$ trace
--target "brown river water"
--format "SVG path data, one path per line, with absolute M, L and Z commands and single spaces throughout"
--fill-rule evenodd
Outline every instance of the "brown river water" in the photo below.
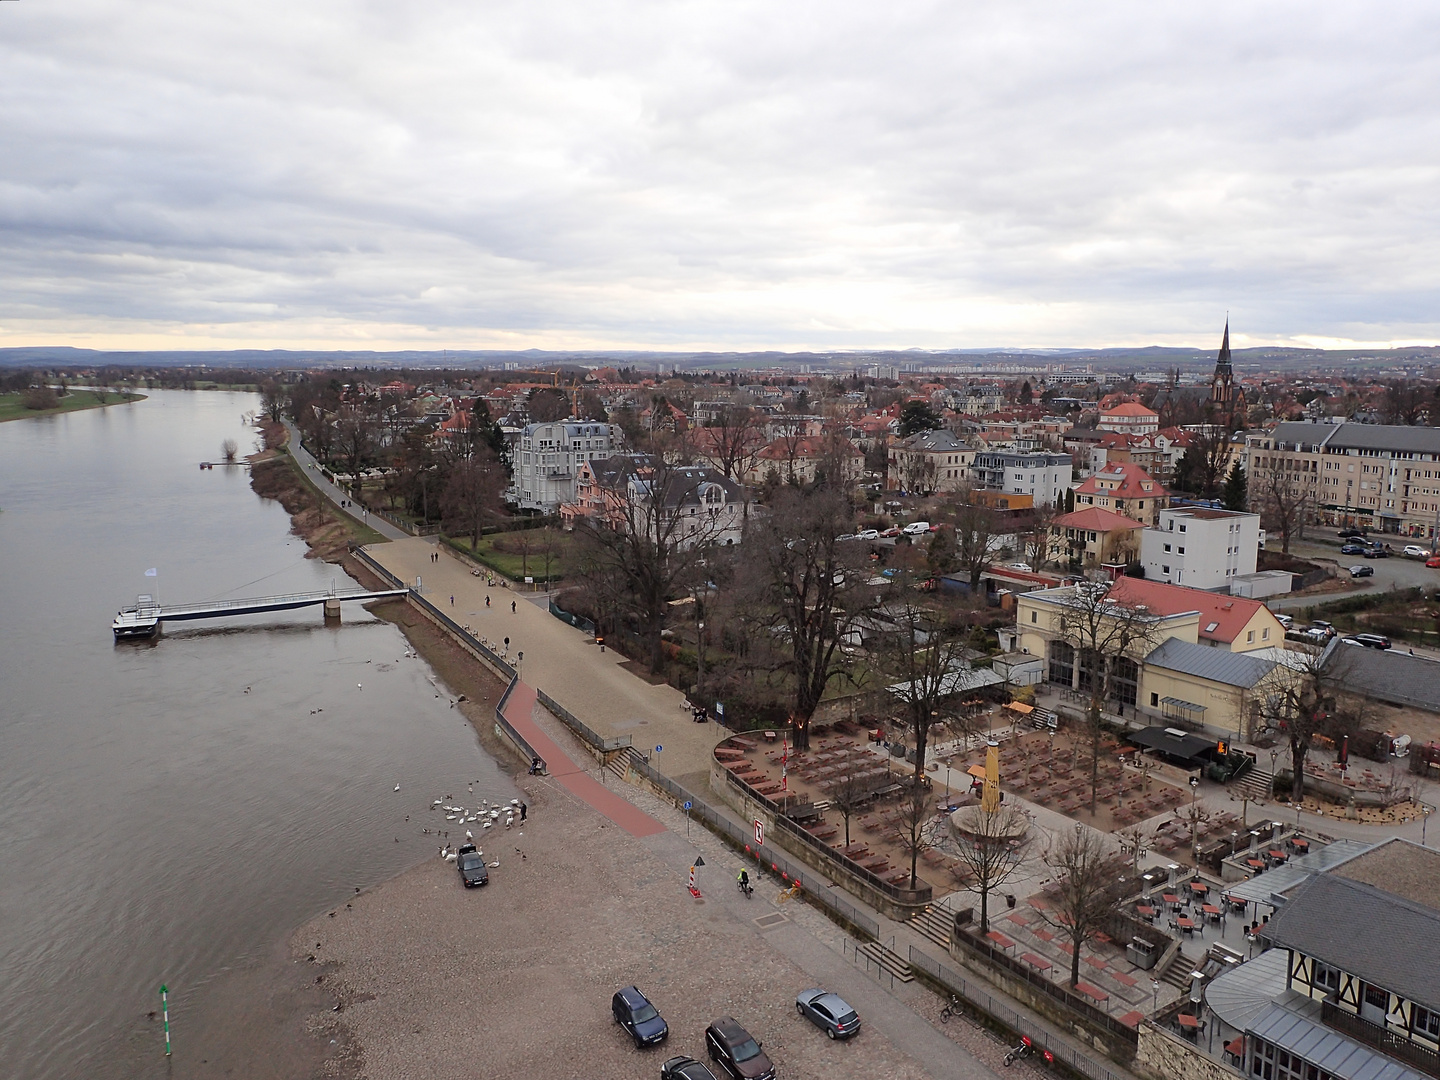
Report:
M 186 1050 L 187 1023 L 225 974 L 268 954 L 299 923 L 436 852 L 419 823 L 432 798 L 460 791 L 463 798 L 510 798 L 513 790 L 397 629 L 348 604 L 340 626 L 325 626 L 319 609 L 172 625 L 154 642 L 113 642 L 109 625 L 117 610 L 149 591 L 164 603 L 355 587 L 339 568 L 308 558 L 282 507 L 254 496 L 244 469 L 199 470 L 228 436 L 248 452 L 257 437 L 241 417 L 259 406 L 255 395 L 153 390 L 145 402 L 0 425 L 0 1075 L 21 1080 L 162 1075 L 159 1027 L 145 1018 L 168 983 L 176 1051 Z

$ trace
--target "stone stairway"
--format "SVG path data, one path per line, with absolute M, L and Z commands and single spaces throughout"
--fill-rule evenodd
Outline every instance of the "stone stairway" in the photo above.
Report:
M 867 957 L 885 972 L 901 982 L 911 982 L 914 978 L 910 965 L 896 953 L 876 942 L 867 942 L 858 947 L 857 952 Z
M 1273 774 L 1269 769 L 1261 766 L 1258 763 L 1250 769 L 1231 788 L 1233 795 L 1257 802 L 1269 801 L 1272 797 L 1273 787 Z
M 1159 981 L 1169 984 L 1185 992 L 1189 990 L 1191 973 L 1194 968 L 1194 962 L 1186 958 L 1183 953 L 1177 951 L 1165 968 L 1164 972 L 1158 976 Z
M 927 906 L 924 911 L 909 920 L 909 925 L 921 934 L 943 948 L 948 952 L 951 945 L 954 914 L 944 907 L 932 904 Z
M 627 780 L 631 760 L 637 754 L 633 748 L 627 747 L 614 754 L 605 765 L 606 770 L 622 781 Z

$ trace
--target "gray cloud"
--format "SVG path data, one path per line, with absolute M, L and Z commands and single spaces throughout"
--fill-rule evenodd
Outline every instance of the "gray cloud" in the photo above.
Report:
M 1228 308 L 1242 340 L 1437 340 L 1438 43 L 1440 16 L 1430 5 L 1216 3 L 1184 10 L 1148 4 L 762 3 L 470 0 L 125 4 L 82 0 L 65 7 L 23 1 L 0 7 L 0 343 L 501 346 L 509 345 L 950 346 L 1209 342 Z

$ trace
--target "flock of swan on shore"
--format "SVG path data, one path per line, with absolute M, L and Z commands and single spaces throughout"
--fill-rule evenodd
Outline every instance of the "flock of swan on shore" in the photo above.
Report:
M 468 808 L 446 802 L 447 797 L 435 799 L 430 806 L 431 811 L 444 811 L 446 821 L 453 822 L 458 826 L 474 823 L 482 830 L 489 829 L 498 825 L 503 817 L 504 827 L 508 829 L 513 825 L 518 815 L 520 800 L 515 798 L 506 803 L 491 803 L 487 800 L 482 800 L 479 808 Z M 451 848 L 448 842 L 439 849 L 439 857 L 449 861 L 455 861 L 459 851 Z M 468 843 L 474 840 L 472 831 L 465 829 L 465 838 Z M 491 867 L 498 867 L 499 863 L 497 859 L 486 864 Z

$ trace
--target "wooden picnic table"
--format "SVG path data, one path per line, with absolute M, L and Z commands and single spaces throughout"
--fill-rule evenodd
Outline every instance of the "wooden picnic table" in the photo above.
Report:
M 1246 865 L 1257 871 L 1262 871 L 1265 869 L 1266 865 L 1264 861 L 1260 859 L 1246 859 Z
M 1282 863 L 1286 861 L 1288 856 L 1284 851 L 1277 849 L 1270 849 L 1267 853 L 1271 859 L 1278 863 Z
M 1016 948 L 1013 940 L 997 930 L 987 932 L 986 937 L 1002 948 L 1007 950 Z
M 1134 1028 L 1138 1028 L 1139 1023 L 1144 1019 L 1144 1014 L 1140 1011 L 1136 1010 L 1132 1010 L 1119 1018 L 1119 1022 L 1128 1027 Z
M 1051 962 L 1036 954 L 1027 952 L 1021 956 L 1022 960 L 1037 970 L 1043 972 L 1047 972 L 1051 970 L 1053 966 Z
M 1126 973 L 1118 971 L 1113 971 L 1110 973 L 1113 978 L 1124 986 L 1132 988 L 1137 985 L 1137 980 L 1133 977 Z
M 860 863 L 865 869 L 877 874 L 889 867 L 889 861 L 888 857 L 883 855 L 874 857 Z
M 737 736 L 732 736 L 728 741 L 734 746 L 739 747 L 745 750 L 753 750 L 757 745 L 755 741 Z
M 1161 898 L 1165 904 L 1169 905 L 1174 909 L 1178 909 L 1181 903 L 1180 897 L 1176 894 L 1172 893 L 1164 893 Z
M 1109 995 L 1103 990 L 1082 981 L 1076 984 L 1076 990 L 1098 1003 L 1102 1003 L 1108 1001 Z
M 1208 892 L 1208 886 L 1204 883 L 1196 881 L 1192 881 L 1188 883 L 1191 891 L 1197 894 L 1204 894 Z

